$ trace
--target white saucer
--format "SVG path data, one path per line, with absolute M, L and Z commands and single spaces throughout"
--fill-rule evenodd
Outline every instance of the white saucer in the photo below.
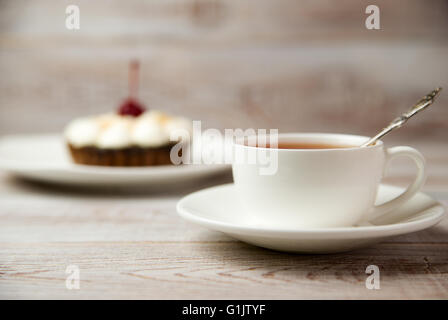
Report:
M 20 177 L 45 182 L 75 185 L 105 185 L 109 186 L 150 185 L 158 185 L 162 183 L 178 183 L 187 180 L 199 178 L 207 175 L 219 173 L 229 169 L 230 165 L 191 165 L 124 168 L 77 165 L 72 162 L 62 137 L 53 134 L 51 135 L 20 135 L 8 136 L 0 138 L 0 169 Z
M 424 193 L 418 193 L 404 205 L 387 216 L 373 221 L 371 226 L 337 228 L 305 229 L 277 229 L 266 227 L 255 226 L 244 221 L 245 216 L 241 209 L 233 184 L 228 184 L 202 190 L 191 194 L 180 200 L 177 205 L 177 210 L 181 217 L 189 221 L 213 230 L 222 232 L 236 239 L 258 246 L 281 251 L 307 253 L 331 253 L 348 251 L 381 241 L 388 237 L 406 234 L 428 228 L 438 223 L 443 217 L 445 210 L 442 205 Z M 381 203 L 396 196 L 403 192 L 402 188 L 385 185 L 381 185 L 379 189 L 377 203 Z

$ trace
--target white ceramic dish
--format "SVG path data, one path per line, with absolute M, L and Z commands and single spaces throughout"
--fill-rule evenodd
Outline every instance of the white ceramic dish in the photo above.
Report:
M 213 230 L 222 232 L 236 239 L 258 246 L 281 251 L 305 253 L 329 253 L 349 251 L 379 242 L 389 237 L 410 233 L 428 228 L 436 224 L 443 218 L 445 211 L 444 207 L 426 194 L 418 193 L 402 206 L 388 215 L 371 222 L 371 225 L 365 226 L 334 228 L 306 229 L 291 229 L 273 228 L 262 225 L 257 225 L 247 220 L 240 204 L 233 184 L 229 184 L 205 189 L 191 194 L 178 201 L 177 210 L 181 217 L 191 222 Z M 405 189 L 386 185 L 381 185 L 378 192 L 377 203 L 382 203 L 399 195 Z
M 23 135 L 7 136 L 0 138 L 0 169 L 17 176 L 38 181 L 71 185 L 105 185 L 109 186 L 150 185 L 177 183 L 219 173 L 230 169 L 230 165 L 191 165 L 124 168 L 76 165 L 71 160 L 64 142 L 62 136 L 51 134 L 53 135 Z

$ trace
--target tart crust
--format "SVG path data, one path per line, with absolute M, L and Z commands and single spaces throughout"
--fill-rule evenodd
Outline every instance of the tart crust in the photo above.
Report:
M 75 163 L 79 164 L 88 165 L 122 167 L 133 167 L 148 166 L 167 165 L 172 164 L 170 157 L 170 151 L 174 144 L 167 145 L 155 148 L 150 148 L 136 147 L 134 146 L 121 149 L 104 149 L 92 146 L 84 147 L 76 147 L 68 143 L 68 147 Z

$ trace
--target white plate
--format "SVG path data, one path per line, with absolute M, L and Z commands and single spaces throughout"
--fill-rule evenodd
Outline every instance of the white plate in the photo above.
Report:
M 157 185 L 163 183 L 177 183 L 219 173 L 229 169 L 230 165 L 191 165 L 124 168 L 95 166 L 75 165 L 71 160 L 62 137 L 58 135 L 14 135 L 0 138 L 0 169 L 21 177 L 39 181 L 75 185 L 105 185 L 109 186 L 118 185 Z
M 281 251 L 307 253 L 328 253 L 348 251 L 381 241 L 388 237 L 406 234 L 428 228 L 438 223 L 444 215 L 444 207 L 439 203 L 427 195 L 419 193 L 401 207 L 385 217 L 373 221 L 371 226 L 349 227 L 343 228 L 299 229 L 282 229 L 256 226 L 244 220 L 245 215 L 238 202 L 238 197 L 235 193 L 234 184 L 229 184 L 206 189 L 190 194 L 179 201 L 177 207 L 178 214 L 187 220 L 213 230 L 220 231 L 236 239 L 258 246 Z M 379 187 L 377 203 L 381 203 L 396 196 L 403 192 L 402 188 L 385 185 Z

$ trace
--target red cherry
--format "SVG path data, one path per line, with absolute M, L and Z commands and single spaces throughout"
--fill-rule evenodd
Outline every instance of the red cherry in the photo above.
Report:
M 132 116 L 137 117 L 141 115 L 145 110 L 145 109 L 140 103 L 135 100 L 131 98 L 130 98 L 126 100 L 125 100 L 118 110 L 118 114 L 125 116 Z

